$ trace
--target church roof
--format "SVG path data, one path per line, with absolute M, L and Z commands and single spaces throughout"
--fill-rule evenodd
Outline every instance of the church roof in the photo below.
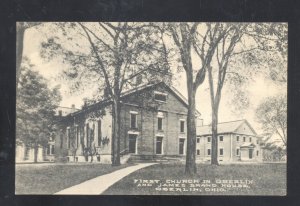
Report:
M 187 107 L 188 106 L 188 102 L 186 98 L 174 87 L 163 82 L 159 82 L 157 83 L 147 84 L 141 85 L 133 89 L 128 90 L 123 92 L 121 95 L 121 100 L 124 98 L 134 94 L 138 92 L 140 92 L 146 89 L 148 89 L 152 87 L 154 88 L 155 87 L 158 85 L 162 85 L 166 88 L 180 101 Z M 83 109 L 70 114 L 67 116 L 71 115 L 70 116 L 76 115 L 84 111 L 92 110 L 112 103 L 111 99 L 109 98 L 87 106 L 88 107 L 83 110 Z M 199 117 L 201 114 L 197 109 L 196 112 Z

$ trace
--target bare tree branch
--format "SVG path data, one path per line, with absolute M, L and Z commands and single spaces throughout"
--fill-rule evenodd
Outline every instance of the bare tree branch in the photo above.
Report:
M 98 54 L 97 50 L 89 34 L 86 29 L 87 28 L 83 26 L 81 22 L 80 24 L 78 21 L 78 23 L 82 28 L 86 34 L 88 38 L 88 40 L 93 49 L 95 55 L 97 59 L 99 64 L 100 64 L 101 71 L 102 71 L 105 78 L 105 81 L 108 88 L 109 93 L 113 96 L 112 89 L 110 84 L 108 75 L 106 71 L 103 63 L 99 55 Z
M 109 37 L 110 35 L 113 40 L 114 36 L 105 26 L 103 26 L 101 22 L 98 22 L 98 23 L 100 26 L 101 27 L 109 34 Z
M 80 22 L 81 27 L 84 27 L 85 29 L 85 31 L 87 31 L 92 34 L 95 38 L 101 42 L 103 43 L 101 44 L 104 44 L 107 48 L 113 52 L 115 52 L 115 51 L 111 46 L 106 43 L 100 38 L 92 31 L 87 27 L 85 26 L 81 23 Z

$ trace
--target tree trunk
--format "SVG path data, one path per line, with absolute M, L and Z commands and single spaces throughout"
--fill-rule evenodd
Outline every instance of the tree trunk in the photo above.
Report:
M 211 154 L 211 164 L 214 165 L 219 165 L 218 160 L 218 133 L 217 129 L 218 121 L 218 106 L 214 105 L 212 107 L 212 135 Z
M 38 144 L 36 143 L 34 143 L 34 163 L 37 163 L 38 149 Z
M 212 132 L 211 151 L 211 165 L 219 165 L 218 160 L 218 129 L 217 131 L 218 123 L 218 113 L 219 105 L 221 97 L 221 87 L 218 82 L 217 92 L 216 90 L 216 96 L 214 96 L 214 88 L 212 72 L 212 68 L 210 66 L 208 69 L 209 80 L 210 96 L 211 100 L 212 118 L 212 123 L 211 128 Z
M 195 111 L 196 111 L 195 104 L 195 92 L 193 88 L 193 76 L 187 72 L 187 78 L 188 98 L 188 106 L 187 127 L 187 145 L 186 160 L 185 173 L 188 174 L 195 174 L 196 172 L 196 132 Z
M 112 166 L 119 166 L 120 164 L 120 103 L 118 98 L 116 98 L 113 103 L 112 108 L 112 121 L 113 119 L 112 128 Z
M 21 23 L 17 23 L 16 30 L 16 84 L 18 85 L 20 75 L 21 71 L 20 67 L 21 67 L 22 58 L 23 52 L 23 45 L 24 35 L 26 28 L 21 25 L 19 24 Z

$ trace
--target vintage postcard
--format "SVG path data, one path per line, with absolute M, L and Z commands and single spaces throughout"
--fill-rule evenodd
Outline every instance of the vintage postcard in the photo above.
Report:
M 222 195 L 285 196 L 287 192 L 286 184 L 287 140 L 287 69 L 288 23 L 242 23 L 206 22 L 17 22 L 17 43 L 16 150 L 15 194 L 92 195 Z

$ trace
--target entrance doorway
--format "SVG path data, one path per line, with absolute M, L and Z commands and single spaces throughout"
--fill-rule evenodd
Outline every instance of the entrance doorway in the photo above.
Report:
M 131 134 L 129 134 L 129 153 L 137 154 L 136 153 L 136 140 L 137 142 L 136 138 L 137 140 L 137 135 Z
M 249 149 L 249 159 L 252 159 L 253 157 L 253 149 Z
M 163 141 L 163 137 L 156 137 L 156 154 L 162 154 L 162 149 L 163 145 L 161 144 L 163 144 L 162 139 Z

